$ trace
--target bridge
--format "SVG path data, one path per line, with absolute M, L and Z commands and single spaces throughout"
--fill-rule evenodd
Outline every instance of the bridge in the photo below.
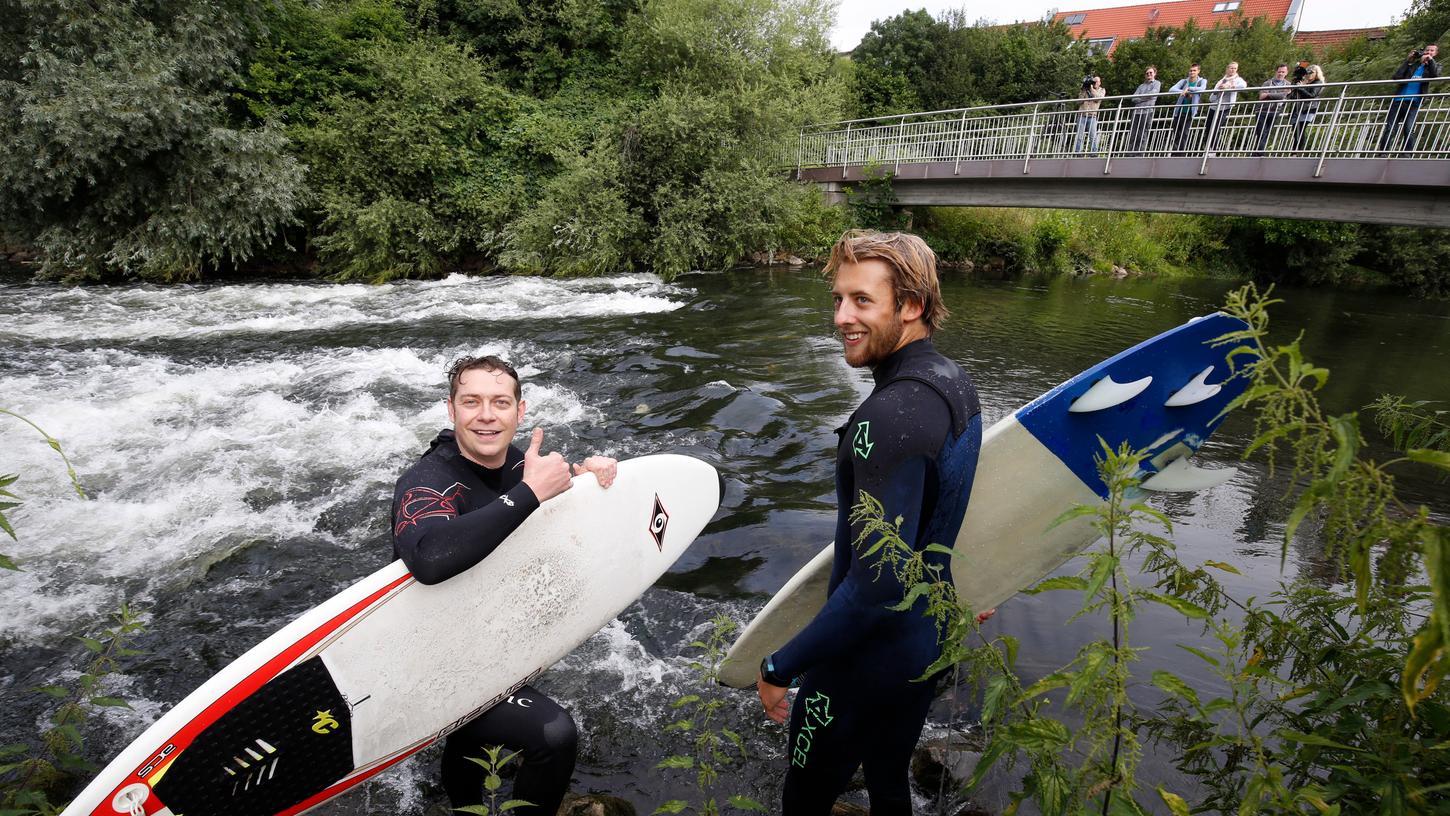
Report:
M 1203 93 L 1195 116 L 1169 91 L 1135 105 L 1133 96 L 1105 96 L 1096 119 L 1096 148 L 1085 130 L 1079 139 L 1080 98 L 905 114 L 808 126 L 799 133 L 795 178 L 824 185 L 829 198 L 839 201 L 860 183 L 885 178 L 898 205 L 1044 207 L 1274 217 L 1435 227 L 1450 227 L 1450 76 L 1427 80 L 1423 95 L 1400 98 L 1399 82 L 1324 83 L 1318 98 L 1277 100 L 1258 96 L 1281 88 L 1252 87 L 1238 92 L 1236 101 Z

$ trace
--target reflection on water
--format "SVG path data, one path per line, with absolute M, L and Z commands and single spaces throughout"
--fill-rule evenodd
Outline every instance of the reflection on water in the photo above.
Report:
M 830 331 L 828 290 L 813 271 L 754 270 L 687 276 L 670 285 L 648 276 L 575 281 L 462 278 L 381 287 L 263 284 L 175 288 L 0 286 L 0 372 L 6 402 L 63 440 L 95 500 L 74 501 L 50 451 L 16 423 L 0 425 L 1 470 L 23 473 L 16 553 L 28 570 L 0 577 L 0 683 L 8 704 L 0 715 L 0 743 L 32 733 L 42 704 L 22 689 L 52 681 L 80 659 L 63 635 L 90 630 L 123 597 L 149 611 L 147 655 L 115 688 L 138 708 L 110 712 L 95 736 L 107 757 L 170 704 L 282 623 L 383 563 L 387 556 L 386 504 L 393 480 L 444 422 L 442 371 L 460 353 L 499 352 L 521 365 L 530 423 L 546 427 L 546 445 L 576 459 L 593 450 L 621 457 L 673 450 L 707 459 L 723 471 L 727 489 L 718 519 L 657 588 L 545 676 L 541 685 L 574 708 L 585 736 L 578 784 L 628 797 L 645 811 L 689 792 L 688 780 L 655 772 L 657 760 L 684 747 L 659 736 L 670 702 L 693 685 L 688 645 L 717 611 L 745 620 L 829 539 L 833 526 L 832 433 L 870 388 L 867 373 L 845 367 Z M 1223 283 L 1053 279 L 985 283 L 952 277 L 944 288 L 954 318 L 936 339 L 940 350 L 964 364 L 977 380 L 989 422 L 1112 353 L 1215 308 L 1229 287 Z M 1386 391 L 1450 401 L 1450 305 L 1363 294 L 1281 290 L 1274 325 L 1285 340 L 1302 330 L 1308 355 L 1334 372 L 1322 399 L 1335 412 L 1356 409 Z M 1160 496 L 1181 553 L 1239 564 L 1234 590 L 1263 596 L 1279 579 L 1284 480 L 1253 460 L 1229 483 L 1201 494 Z M 1066 661 L 1102 624 L 1089 619 L 1064 626 L 1075 599 L 1052 594 L 1009 601 L 991 626 L 1022 639 L 1022 669 L 1039 673 Z M 320 811 L 328 814 L 417 813 L 438 796 L 433 762 L 414 762 Z M 771 802 L 780 781 L 782 733 L 759 719 L 746 693 L 725 720 L 745 735 L 759 762 L 728 773 L 722 787 Z M 1212 685 L 1171 643 L 1194 635 L 1169 613 L 1150 610 L 1135 624 L 1134 639 L 1150 648 L 1139 670 L 1163 667 Z M 1209 467 L 1232 464 L 1253 432 L 1248 417 L 1234 416 L 1199 456 Z M 1293 542 L 1285 571 L 1321 582 L 1336 581 L 1311 534 Z M 1444 483 L 1413 473 L 1399 482 L 1408 498 L 1450 513 Z

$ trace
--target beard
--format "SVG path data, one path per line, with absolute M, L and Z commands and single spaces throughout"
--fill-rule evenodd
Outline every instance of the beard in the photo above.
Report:
M 904 333 L 904 326 L 899 310 L 893 316 L 890 323 L 880 328 L 868 327 L 865 343 L 855 349 L 846 349 L 845 360 L 851 367 L 874 367 L 896 350 Z

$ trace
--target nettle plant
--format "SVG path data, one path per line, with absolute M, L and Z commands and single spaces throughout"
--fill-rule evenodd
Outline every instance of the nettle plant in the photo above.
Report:
M 966 788 L 970 793 L 999 762 L 1025 764 L 1007 813 L 1029 800 L 1044 814 L 1135 814 L 1166 808 L 1169 812 L 1450 814 L 1450 701 L 1441 683 L 1450 667 L 1450 532 L 1423 506 L 1408 505 L 1396 493 L 1395 474 L 1414 467 L 1450 470 L 1450 415 L 1431 404 L 1387 396 L 1374 403 L 1378 422 L 1402 455 L 1380 463 L 1367 456 L 1357 413 L 1329 414 L 1316 396 L 1331 374 L 1307 360 L 1299 340 L 1277 345 L 1268 338 L 1270 294 L 1249 286 L 1231 293 L 1223 310 L 1246 321 L 1247 329 L 1219 339 L 1225 344 L 1248 342 L 1229 358 L 1252 383 L 1227 409 L 1254 409 L 1255 436 L 1245 452 L 1289 473 L 1281 567 L 1293 538 L 1314 527 L 1342 581 L 1327 587 L 1285 577 L 1267 598 L 1236 598 L 1218 578 L 1240 572 L 1233 564 L 1186 558 L 1173 545 L 1171 520 L 1138 499 L 1138 475 L 1146 452 L 1104 445 L 1098 468 L 1109 495 L 1102 505 L 1077 507 L 1053 523 L 1088 516 L 1103 539 L 1079 558 L 1080 571 L 1044 580 L 1027 592 L 1068 591 L 1083 595 L 1074 619 L 1089 615 L 1104 621 L 1104 636 L 1083 645 L 1070 662 L 1026 687 L 1013 670 L 1020 645 L 1012 637 L 983 638 L 951 585 L 896 533 L 901 520 L 885 520 L 879 503 L 864 493 L 853 511 L 867 524 L 856 546 L 874 548 L 908 588 L 902 611 L 923 595 L 943 637 L 944 655 L 921 680 L 957 663 L 980 690 L 987 745 Z M 1158 669 L 1145 678 L 1132 671 L 1146 647 L 1131 645 L 1131 625 L 1145 602 L 1168 607 L 1198 628 L 1199 638 L 1176 645 L 1203 663 L 1221 690 L 1211 697 L 1171 672 Z M 1177 793 L 1161 785 L 1146 792 L 1136 774 L 1145 744 L 1170 755 L 1188 783 Z

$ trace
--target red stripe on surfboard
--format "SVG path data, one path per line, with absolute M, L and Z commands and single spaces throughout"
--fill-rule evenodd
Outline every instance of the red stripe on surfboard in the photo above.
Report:
M 141 770 L 167 745 L 175 745 L 178 754 L 186 749 L 197 735 L 219 719 L 237 704 L 279 674 L 301 655 L 390 592 L 413 577 L 409 572 L 384 586 L 312 631 L 269 660 L 208 706 L 170 739 L 163 742 L 133 772 L 127 776 L 92 813 L 98 816 L 106 816 L 110 800 L 125 786 L 132 783 Z M 149 798 L 148 805 L 157 800 L 154 794 Z
M 411 756 L 432 742 L 428 742 L 411 749 L 359 775 L 346 779 L 283 811 L 279 812 L 276 816 L 294 816 L 315 806 L 370 778 L 384 770 Z

